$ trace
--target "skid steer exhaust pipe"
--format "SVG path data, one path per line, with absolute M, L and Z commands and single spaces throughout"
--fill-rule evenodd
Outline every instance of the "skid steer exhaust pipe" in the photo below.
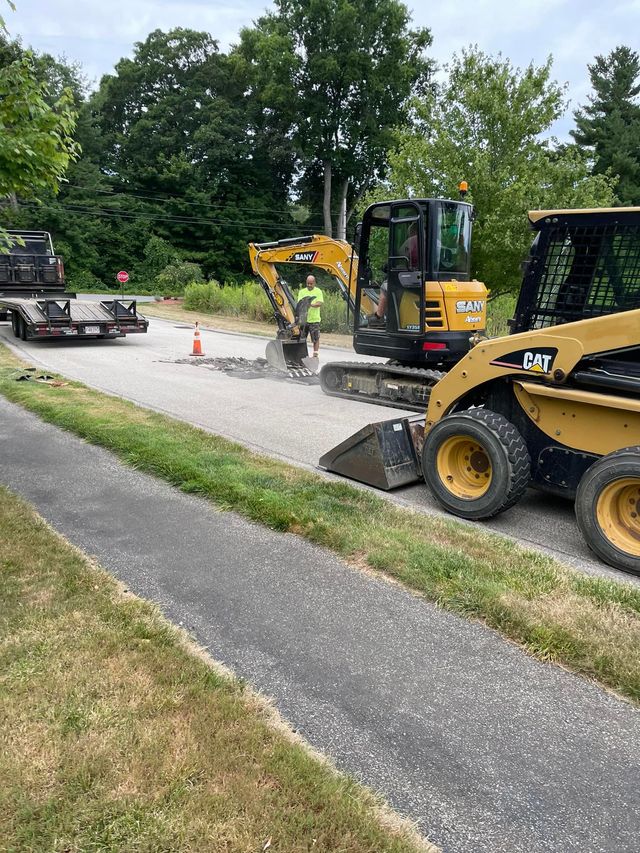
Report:
M 282 372 L 287 373 L 294 371 L 305 370 L 315 374 L 318 370 L 318 359 L 309 357 L 306 341 L 276 339 L 268 342 L 265 354 L 267 362 L 270 366 Z
M 318 464 L 327 470 L 384 490 L 389 490 L 418 481 L 422 478 L 420 461 L 424 428 L 424 417 L 419 416 L 369 424 L 323 455 Z

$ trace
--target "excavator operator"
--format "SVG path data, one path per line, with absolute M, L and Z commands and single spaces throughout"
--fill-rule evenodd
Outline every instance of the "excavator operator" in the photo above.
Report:
M 368 318 L 370 326 L 374 328 L 378 327 L 381 328 L 385 326 L 388 303 L 388 263 L 382 265 L 382 271 L 385 275 L 380 288 L 380 294 L 378 304 L 375 313 Z M 406 238 L 400 250 L 401 254 L 407 257 L 408 269 L 416 269 L 418 265 L 419 252 L 418 245 L 418 236 L 415 224 L 411 224 Z

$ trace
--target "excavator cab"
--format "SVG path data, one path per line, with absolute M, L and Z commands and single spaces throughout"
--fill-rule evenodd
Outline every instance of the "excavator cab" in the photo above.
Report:
M 418 199 L 384 202 L 371 205 L 365 213 L 360 230 L 358 249 L 360 261 L 356 286 L 354 346 L 359 353 L 385 357 L 407 364 L 455 362 L 468 351 L 472 334 L 484 331 L 486 323 L 486 290 L 483 284 L 471 280 L 470 261 L 472 206 L 466 202 L 436 199 Z M 376 295 L 380 308 L 374 316 L 362 310 L 362 300 L 365 295 Z

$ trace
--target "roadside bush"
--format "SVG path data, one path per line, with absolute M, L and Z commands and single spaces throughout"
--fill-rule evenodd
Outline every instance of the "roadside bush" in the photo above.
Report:
M 516 296 L 512 294 L 503 294 L 489 301 L 487 311 L 487 335 L 490 337 L 497 337 L 509 334 L 507 323 L 509 319 L 513 318 L 515 310 Z
M 192 283 L 205 281 L 201 268 L 198 264 L 187 262 L 175 262 L 167 265 L 156 277 L 155 282 L 156 286 L 162 295 L 181 295 L 184 291 L 185 287 Z
M 186 309 L 238 317 L 261 322 L 273 322 L 273 310 L 261 286 L 256 281 L 248 281 L 240 285 L 222 285 L 215 281 L 204 283 L 192 283 L 185 288 L 184 305 Z M 345 303 L 339 294 L 325 289 L 324 294 L 324 306 L 322 310 L 322 330 L 326 332 L 347 332 Z
M 152 236 L 145 245 L 144 252 L 144 262 L 141 266 L 140 272 L 145 273 L 144 277 L 153 279 L 169 266 L 173 264 L 179 264 L 178 252 L 173 246 L 163 239 L 156 236 Z
M 100 292 L 109 289 L 94 274 L 87 270 L 80 270 L 67 279 L 67 289 L 73 291 L 82 293 L 96 291 Z
M 265 294 L 258 284 L 254 282 L 250 282 L 237 286 L 230 285 L 222 286 L 216 280 L 205 283 L 191 283 L 185 290 L 185 296 L 184 307 L 188 309 L 239 317 L 257 321 L 266 321 L 272 319 L 273 311 Z

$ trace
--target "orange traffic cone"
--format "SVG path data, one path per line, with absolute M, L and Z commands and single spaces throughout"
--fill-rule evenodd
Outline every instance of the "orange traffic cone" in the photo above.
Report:
M 199 324 L 197 320 L 195 325 L 192 356 L 203 356 L 204 354 L 202 350 L 200 337 Z

